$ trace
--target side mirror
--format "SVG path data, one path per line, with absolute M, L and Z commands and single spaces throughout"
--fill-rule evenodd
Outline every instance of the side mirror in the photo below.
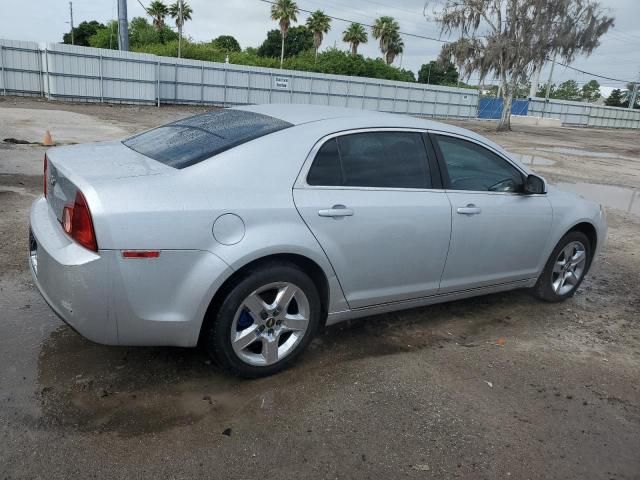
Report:
M 526 177 L 524 188 L 524 192 L 527 194 L 546 194 L 546 183 L 544 179 L 536 175 L 531 174 Z

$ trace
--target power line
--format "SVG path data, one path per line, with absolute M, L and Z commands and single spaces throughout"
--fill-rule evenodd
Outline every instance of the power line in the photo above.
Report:
M 405 32 L 400 31 L 399 33 L 406 36 L 439 42 L 440 43 L 450 43 L 449 41 L 427 36 Z M 352 20 L 347 19 L 330 15 L 326 15 L 330 18 L 340 21 L 348 23 L 359 23 L 364 26 L 371 28 L 373 28 L 373 25 L 361 22 L 357 22 Z M 259 0 L 262 2 L 274 5 L 277 2 L 270 0 Z M 300 8 L 297 10 L 310 14 L 314 13 L 312 11 Z
M 618 79 L 597 74 L 590 72 L 585 71 L 571 66 L 555 60 L 548 58 L 548 60 L 556 64 L 575 71 L 591 76 L 608 80 L 625 83 L 630 83 L 630 80 L 626 80 Z
M 561 62 L 548 58 L 547 60 L 564 67 L 581 73 L 595 77 L 618 82 L 627 83 L 633 82 L 630 80 L 626 80 L 618 79 L 590 72 L 570 66 Z M 422 35 L 399 31 L 398 33 L 405 36 L 438 42 L 444 44 L 451 43 L 450 41 L 444 40 L 438 38 Z M 364 26 L 371 28 L 373 28 L 373 25 L 330 15 L 326 15 L 330 18 L 347 23 L 359 23 Z M 276 2 L 272 0 L 259 0 L 262 2 L 274 5 Z M 297 10 L 310 14 L 314 13 L 312 11 L 300 8 Z

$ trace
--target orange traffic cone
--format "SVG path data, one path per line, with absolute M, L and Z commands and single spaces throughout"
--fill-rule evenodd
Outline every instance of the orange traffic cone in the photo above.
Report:
M 44 146 L 54 146 L 55 144 L 53 140 L 50 132 L 49 129 L 47 129 L 42 143 L 43 143 Z

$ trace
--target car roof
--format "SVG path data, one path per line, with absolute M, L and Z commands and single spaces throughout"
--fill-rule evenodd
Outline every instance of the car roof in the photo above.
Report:
M 501 146 L 482 136 L 470 130 L 432 120 L 401 114 L 320 105 L 298 104 L 262 104 L 258 105 L 247 105 L 232 107 L 235 109 L 253 112 L 277 118 L 295 125 L 312 124 L 326 124 L 326 133 L 343 130 L 347 128 L 351 129 L 384 127 L 391 128 L 415 128 L 457 134 L 475 140 L 498 150 L 504 154 L 509 155 Z
M 302 104 L 263 104 L 259 105 L 248 105 L 233 107 L 235 109 L 253 112 L 273 117 L 287 122 L 297 126 L 314 122 L 323 122 L 333 125 L 348 123 L 351 128 L 393 127 L 402 128 L 414 128 L 434 130 L 444 132 L 456 133 L 482 141 L 486 143 L 487 139 L 469 130 L 451 125 L 435 121 L 402 114 L 329 106 Z

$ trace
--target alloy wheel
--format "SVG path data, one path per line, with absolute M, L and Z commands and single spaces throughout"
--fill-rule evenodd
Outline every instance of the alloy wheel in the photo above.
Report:
M 561 296 L 566 294 L 575 288 L 584 274 L 587 261 L 587 256 L 585 246 L 579 241 L 573 241 L 566 245 L 560 252 L 554 264 L 552 272 L 552 286 L 553 290 L 556 294 Z
M 278 282 L 268 284 L 256 290 L 246 297 L 238 309 L 231 325 L 231 344 L 234 351 L 241 360 L 250 365 L 259 366 L 273 365 L 290 354 L 304 337 L 309 325 L 310 311 L 309 301 L 302 289 L 290 282 Z

